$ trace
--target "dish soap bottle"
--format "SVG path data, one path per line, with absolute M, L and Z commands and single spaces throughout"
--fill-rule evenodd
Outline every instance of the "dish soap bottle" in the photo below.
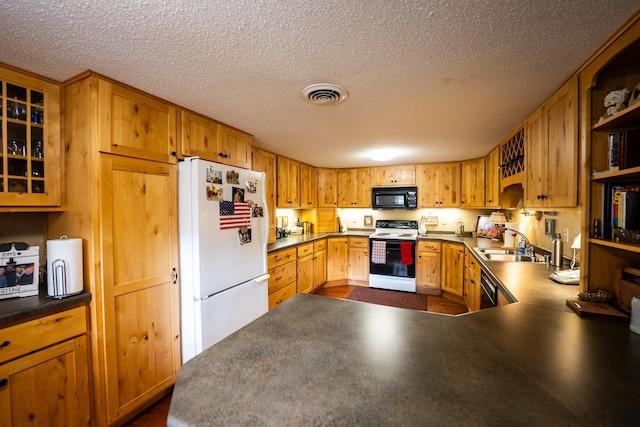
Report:
M 562 267 L 563 251 L 563 243 L 561 234 L 556 234 L 552 242 L 552 265 L 558 267 Z

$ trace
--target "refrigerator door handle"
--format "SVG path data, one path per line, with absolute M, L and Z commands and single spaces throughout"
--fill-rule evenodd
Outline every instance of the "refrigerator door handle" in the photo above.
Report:
M 269 279 L 270 278 L 270 274 L 266 273 L 253 279 L 256 282 L 261 282 Z

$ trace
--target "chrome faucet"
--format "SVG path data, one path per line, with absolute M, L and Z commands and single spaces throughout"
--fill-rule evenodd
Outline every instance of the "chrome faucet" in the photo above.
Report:
M 534 247 L 530 242 L 525 234 L 516 230 L 510 229 L 505 229 L 504 232 L 513 232 L 517 234 L 523 238 L 525 242 L 525 255 L 533 257 L 535 254 Z

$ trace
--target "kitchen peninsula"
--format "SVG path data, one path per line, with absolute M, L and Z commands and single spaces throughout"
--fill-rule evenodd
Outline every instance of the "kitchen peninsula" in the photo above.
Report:
M 486 262 L 486 266 L 519 302 L 460 316 L 449 316 L 380 306 L 313 295 L 297 295 L 181 367 L 174 391 L 168 423 L 172 426 L 213 424 L 262 425 L 459 425 L 471 422 L 475 425 L 632 425 L 640 414 L 636 399 L 640 370 L 640 337 L 630 332 L 627 323 L 578 317 L 565 305 L 566 298 L 574 298 L 578 287 L 558 285 L 547 279 L 553 268 L 543 264 Z M 466 246 L 474 246 L 476 238 L 463 238 Z

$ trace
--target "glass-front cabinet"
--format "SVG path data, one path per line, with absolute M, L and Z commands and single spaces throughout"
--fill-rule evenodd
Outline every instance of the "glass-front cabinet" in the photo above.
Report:
M 60 89 L 57 84 L 41 80 L 10 69 L 0 67 L 0 136 L 2 145 L 0 152 L 0 210 L 14 210 L 22 207 L 27 208 L 56 207 L 61 205 L 60 118 Z

